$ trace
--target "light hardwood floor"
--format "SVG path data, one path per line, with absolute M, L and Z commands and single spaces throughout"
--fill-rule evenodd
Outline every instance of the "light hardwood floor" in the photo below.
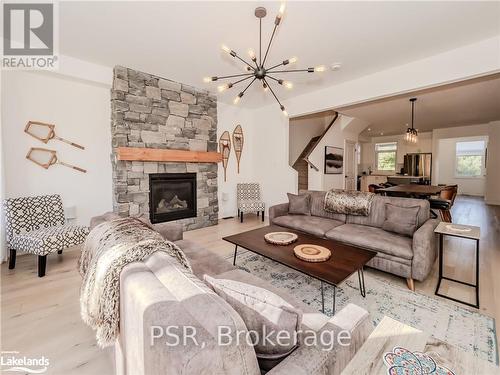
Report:
M 19 351 L 20 355 L 33 356 L 44 355 L 50 359 L 49 374 L 113 374 L 113 366 L 110 353 L 97 348 L 93 333 L 80 319 L 79 310 L 79 290 L 81 279 L 75 267 L 79 256 L 79 248 L 74 248 L 65 252 L 63 256 L 52 255 L 47 258 L 47 275 L 43 278 L 37 278 L 36 256 L 19 256 L 15 270 L 7 270 L 7 264 L 1 264 L 1 351 Z M 458 197 L 453 210 L 453 220 L 458 223 L 477 225 L 481 227 L 480 292 L 481 312 L 500 320 L 500 206 L 486 206 L 481 199 L 470 197 Z M 185 233 L 183 237 L 202 243 L 212 251 L 224 255 L 232 254 L 233 246 L 220 239 L 224 236 L 259 227 L 265 225 L 255 216 L 248 214 L 243 225 L 236 219 L 220 220 L 219 225 Z M 474 268 L 473 243 L 453 240 L 446 244 L 446 263 L 445 272 L 453 277 L 472 281 Z M 473 301 L 474 295 L 468 288 L 443 282 L 441 292 Z M 437 263 L 432 274 L 424 283 L 416 283 L 416 292 L 433 295 L 437 280 Z M 405 280 L 382 273 L 379 273 L 406 288 Z

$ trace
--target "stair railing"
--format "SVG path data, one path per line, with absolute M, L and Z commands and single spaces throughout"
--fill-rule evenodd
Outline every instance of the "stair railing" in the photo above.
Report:
M 336 111 L 333 118 L 325 130 L 316 142 L 315 144 L 303 158 L 304 161 L 308 164 L 310 168 L 314 169 L 315 171 L 319 171 L 319 168 L 314 165 L 309 159 L 309 157 L 319 143 L 333 125 L 337 119 L 339 115 Z
M 308 164 L 310 168 L 314 169 L 315 171 L 319 171 L 319 167 L 318 169 L 308 158 L 303 158 L 304 161 Z

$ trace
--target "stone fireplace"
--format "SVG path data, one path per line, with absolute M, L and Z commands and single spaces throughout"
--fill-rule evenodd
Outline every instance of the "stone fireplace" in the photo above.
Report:
M 217 151 L 217 106 L 216 97 L 205 91 L 149 74 L 118 66 L 114 68 L 113 85 L 111 92 L 111 114 L 113 185 L 113 210 L 123 216 L 145 214 L 156 221 L 175 220 L 183 225 L 185 230 L 194 229 L 217 224 L 218 217 L 217 182 L 217 163 L 201 163 L 142 161 L 126 161 L 117 159 L 117 147 L 124 147 L 196 151 Z M 171 192 L 161 186 L 166 177 L 172 177 L 184 175 L 184 180 L 170 181 Z M 189 194 L 184 193 L 186 187 Z
M 194 217 L 197 217 L 197 198 L 196 177 L 196 173 L 162 173 L 158 174 L 149 174 L 149 181 L 150 191 L 149 195 L 150 221 L 156 223 Z

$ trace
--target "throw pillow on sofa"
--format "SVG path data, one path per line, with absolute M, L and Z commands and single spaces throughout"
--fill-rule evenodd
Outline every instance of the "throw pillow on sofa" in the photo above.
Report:
M 287 193 L 288 198 L 289 202 L 289 209 L 288 213 L 298 215 L 310 215 L 310 208 L 311 196 L 308 194 L 302 194 L 298 195 Z
M 417 228 L 418 224 L 418 215 L 420 208 L 419 206 L 405 207 L 398 206 L 386 202 L 385 207 L 385 220 L 382 226 L 382 229 L 388 231 L 411 237 L 412 237 Z
M 255 342 L 254 348 L 260 364 L 267 361 L 267 363 L 278 362 L 292 352 L 299 344 L 298 335 L 302 320 L 302 312 L 291 305 L 282 298 L 271 291 L 247 283 L 226 279 L 216 279 L 204 274 L 204 279 L 218 295 L 231 305 L 243 320 L 249 332 L 255 332 L 256 336 L 251 337 Z M 264 340 L 262 336 L 267 336 L 273 345 Z M 282 337 L 287 339 L 278 339 L 278 334 Z

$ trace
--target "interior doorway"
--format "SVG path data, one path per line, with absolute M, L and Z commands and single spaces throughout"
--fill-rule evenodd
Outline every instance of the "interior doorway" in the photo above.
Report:
M 344 170 L 344 178 L 345 180 L 344 185 L 344 189 L 349 190 L 357 190 L 356 163 L 357 165 L 356 156 L 356 142 L 348 140 L 345 141 Z

